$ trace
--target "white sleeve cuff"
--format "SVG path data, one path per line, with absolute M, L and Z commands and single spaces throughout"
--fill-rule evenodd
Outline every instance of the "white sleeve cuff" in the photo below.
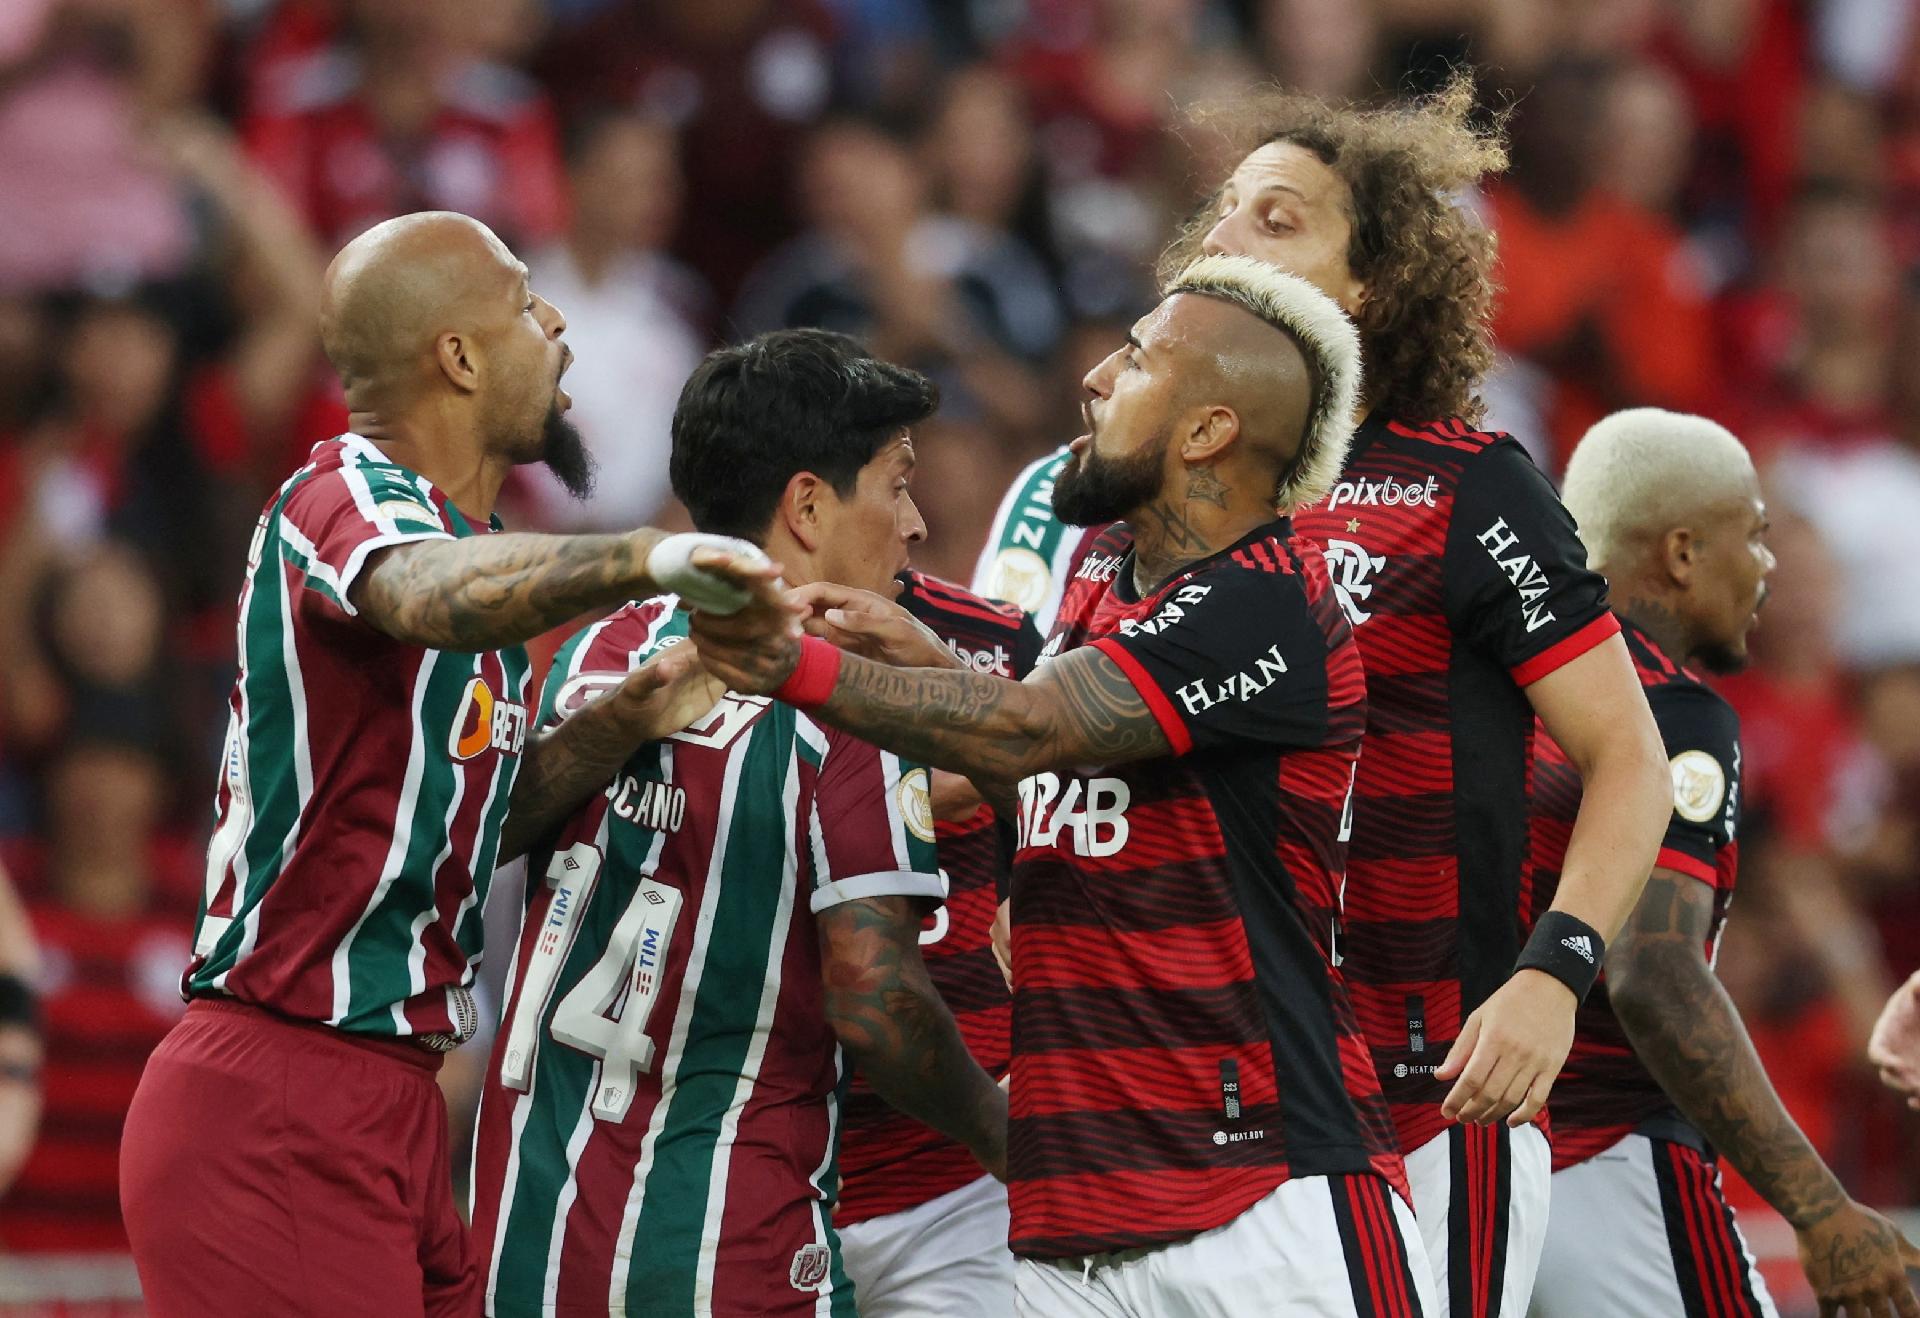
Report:
M 375 550 L 424 540 L 455 539 L 453 535 L 443 529 L 423 530 L 415 532 L 400 532 L 376 536 L 362 542 L 355 547 L 338 576 L 336 588 L 341 609 L 350 617 L 357 617 L 357 609 L 349 598 L 350 589 L 367 558 Z
M 946 884 L 942 874 L 913 871 L 890 871 L 858 875 L 830 882 L 815 888 L 810 897 L 810 909 L 816 914 L 846 902 L 874 897 L 899 895 L 945 901 Z

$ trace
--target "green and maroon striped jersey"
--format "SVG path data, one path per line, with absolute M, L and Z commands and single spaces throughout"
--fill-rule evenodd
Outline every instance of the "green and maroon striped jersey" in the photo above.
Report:
M 357 616 L 348 590 L 372 551 L 407 542 L 488 534 L 498 525 L 474 526 L 427 480 L 394 463 L 365 438 L 349 434 L 321 443 L 267 505 L 255 530 L 238 609 L 238 676 L 233 689 L 203 898 L 186 988 L 190 996 L 229 996 L 285 1015 L 363 1034 L 423 1036 L 447 1045 L 471 1035 L 477 1022 L 469 988 L 481 951 L 480 911 L 527 726 L 528 660 L 522 647 L 478 654 L 428 650 L 394 641 Z
M 487 1247 L 486 1297 L 490 1314 L 854 1314 L 832 1224 L 843 1060 L 825 1012 L 815 915 L 843 901 L 886 894 L 941 899 L 927 773 L 765 697 L 726 696 L 692 728 L 642 748 L 529 864 L 529 903 L 478 1125 L 473 1231 Z M 541 726 L 559 721 L 687 631 L 671 597 L 631 606 L 577 635 L 560 652 L 542 693 Z
M 1032 616 L 1041 635 L 1050 633 L 1065 589 L 1081 556 L 1102 527 L 1082 528 L 1067 526 L 1056 517 L 1052 505 L 1054 484 L 1072 454 L 1065 445 L 1026 466 L 1003 497 L 974 574 L 972 591 L 988 599 L 1010 601 Z

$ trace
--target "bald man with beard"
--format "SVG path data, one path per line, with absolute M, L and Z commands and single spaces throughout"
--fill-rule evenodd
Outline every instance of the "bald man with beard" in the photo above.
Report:
M 238 664 L 184 1018 L 150 1058 L 124 1127 L 121 1179 L 124 1218 L 149 1307 L 155 1315 L 452 1314 L 478 1312 L 479 1295 L 465 1230 L 452 1201 L 445 1108 L 433 1079 L 444 1053 L 472 1036 L 479 1021 L 470 988 L 481 952 L 480 908 L 495 862 L 520 854 L 602 785 L 636 746 L 678 726 L 679 705 L 705 693 L 688 655 L 667 655 L 555 731 L 529 738 L 527 640 L 590 611 L 664 592 L 720 614 L 756 602 L 776 612 L 777 567 L 745 542 L 653 531 L 570 537 L 503 533 L 492 511 L 502 482 L 515 465 L 544 461 L 576 491 L 590 483 L 591 463 L 566 419 L 564 316 L 529 288 L 526 269 L 486 227 L 462 215 L 426 212 L 380 224 L 346 246 L 328 270 L 321 335 L 351 407 L 350 431 L 317 446 L 261 513 L 238 606 Z
M 1920 1257 L 1891 1222 L 1853 1199 L 1783 1106 L 1713 965 L 1738 876 L 1742 757 L 1738 713 L 1701 676 L 1741 670 L 1774 563 L 1760 481 L 1740 439 L 1707 418 L 1640 407 L 1612 414 L 1587 431 L 1568 463 L 1563 492 L 1595 567 L 1609 578 L 1614 607 L 1670 761 L 1671 814 L 1644 892 L 1605 954 L 1604 975 L 1577 1013 L 1574 1043 L 1554 1091 L 1551 1210 L 1529 1318 L 1583 1318 L 1591 1314 L 1719 1314 L 1734 1318 L 1773 1318 L 1777 1311 L 1721 1186 L 1721 1163 L 1733 1167 L 1795 1230 L 1802 1267 L 1822 1313 L 1920 1315 L 1906 1272 Z M 1554 897 L 1581 793 L 1580 777 L 1559 745 L 1544 736 L 1531 783 L 1533 895 L 1541 905 Z

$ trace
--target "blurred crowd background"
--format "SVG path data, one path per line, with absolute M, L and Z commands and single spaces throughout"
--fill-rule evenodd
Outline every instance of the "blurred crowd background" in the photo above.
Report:
M 534 473 L 510 488 L 502 514 L 517 529 L 681 524 L 666 484 L 667 424 L 683 378 L 708 347 L 770 328 L 813 323 L 850 331 L 941 382 L 944 410 L 917 435 L 925 568 L 966 580 L 1007 479 L 1076 430 L 1080 377 L 1149 302 L 1156 252 L 1231 163 L 1189 122 L 1189 109 L 1266 81 L 1361 101 L 1429 90 L 1469 64 L 1489 114 L 1511 111 L 1512 171 L 1459 203 L 1482 211 L 1500 234 L 1499 367 L 1489 411 L 1554 473 L 1587 424 L 1614 407 L 1649 403 L 1710 414 L 1743 436 L 1767 470 L 1779 567 L 1750 671 L 1724 684 L 1746 719 L 1740 891 L 1719 964 L 1789 1105 L 1858 1197 L 1884 1206 L 1920 1203 L 1920 1129 L 1862 1063 L 1865 1034 L 1888 991 L 1920 957 L 1920 0 L 5 0 L 0 5 L 0 857 L 27 899 L 42 946 L 48 1049 L 39 1140 L 0 1209 L 0 1272 L 43 1255 L 113 1256 L 123 1248 L 113 1180 L 119 1124 L 145 1055 L 177 1016 L 234 648 L 233 605 L 261 501 L 345 415 L 316 345 L 316 290 L 330 252 L 377 219 L 424 207 L 463 210 L 495 226 L 569 320 L 576 418 L 601 461 L 599 492 L 579 505 Z M 105 1281 L 93 1312 L 138 1312 Z

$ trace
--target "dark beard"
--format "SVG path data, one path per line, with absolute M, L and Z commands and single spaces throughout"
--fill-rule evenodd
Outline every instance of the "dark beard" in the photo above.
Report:
M 1162 486 L 1162 453 L 1152 449 L 1123 458 L 1106 458 L 1095 454 L 1091 441 L 1086 449 L 1072 457 L 1057 476 L 1051 503 L 1056 516 L 1066 524 L 1081 527 L 1101 526 L 1122 519 L 1157 496 Z
M 1715 644 L 1696 649 L 1691 657 L 1691 661 L 1711 674 L 1718 676 L 1732 675 L 1740 672 L 1749 666 L 1750 655 L 1736 651 L 1732 646 Z
M 595 488 L 596 464 L 579 431 L 564 415 L 556 400 L 544 420 L 539 460 L 575 499 L 586 499 Z

